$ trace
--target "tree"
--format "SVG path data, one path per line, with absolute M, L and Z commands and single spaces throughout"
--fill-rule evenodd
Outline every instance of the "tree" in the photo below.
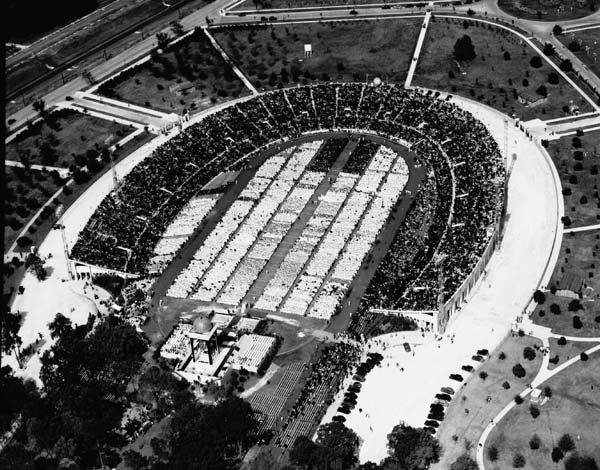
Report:
M 584 353 L 586 352 L 582 352 L 581 351 L 580 356 L 581 361 L 585 361 L 584 362 L 588 360 L 589 358 L 588 354 Z
M 571 61 L 568 59 L 563 59 L 559 65 L 560 70 L 561 70 L 568 73 L 569 71 L 570 73 L 573 69 L 573 67 Z
M 337 422 L 332 422 L 319 427 L 317 434 L 317 438 L 316 442 L 330 451 L 334 459 L 342 462 L 342 468 L 351 468 L 357 460 L 355 454 L 358 447 L 359 440 L 355 432 L 348 428 L 344 424 Z
M 439 460 L 441 449 L 438 441 L 430 434 L 422 428 L 413 428 L 403 423 L 395 426 L 390 434 L 388 434 L 388 453 L 393 461 L 401 468 L 405 467 L 408 469 L 425 469 Z
M 526 374 L 526 372 L 522 365 L 519 363 L 517 363 L 512 369 L 513 374 L 518 378 L 523 378 Z
M 476 462 L 469 454 L 465 453 L 458 457 L 456 461 L 450 465 L 450 470 L 478 470 L 478 466 Z M 488 454 L 489 456 L 489 451 Z
M 551 455 L 552 461 L 556 463 L 563 459 L 564 455 L 560 448 L 558 447 L 554 447 L 551 453 Z
M 167 46 L 170 40 L 168 33 L 164 32 L 160 32 L 156 34 L 157 44 L 158 49 L 160 49 L 164 50 Z
M 457 40 L 454 46 L 454 58 L 459 61 L 469 61 L 473 60 L 476 56 L 475 50 L 471 39 L 468 35 L 464 35 Z
M 536 55 L 537 56 L 532 57 L 532 58 L 530 61 L 530 65 L 534 68 L 538 68 L 542 67 L 542 61 L 540 57 Z
M 548 96 L 548 92 L 546 86 L 542 85 L 536 89 L 536 93 L 541 96 L 545 98 Z
M 522 454 L 518 453 L 513 456 L 513 459 L 512 464 L 513 468 L 520 468 L 524 467 L 526 463 L 526 459 L 525 458 Z
M 479 377 L 483 380 L 484 380 L 488 377 L 488 373 L 484 371 L 482 371 L 479 373 Z
M 41 117 L 45 117 L 47 113 L 46 111 L 46 107 L 45 102 L 41 99 L 37 99 L 32 105 L 33 108 Z
M 552 31 L 555 36 L 561 35 L 563 31 L 562 27 L 559 25 L 555 25 Z
M 507 51 L 505 51 L 503 55 L 503 57 L 505 61 L 509 61 L 511 60 L 511 56 L 509 52 Z
M 559 315 L 561 312 L 560 306 L 558 304 L 554 303 L 553 302 L 550 306 L 550 312 L 556 315 Z
M 496 446 L 490 446 L 488 450 L 488 459 L 493 462 L 497 461 L 499 456 L 499 454 L 498 450 Z
M 2 340 L 1 342 L 2 352 L 9 354 L 14 351 L 19 367 L 23 368 L 20 348 L 22 344 L 22 340 L 19 335 L 19 331 L 21 326 L 22 314 L 9 312 L 4 315 L 1 331 L 1 336 Z
M 532 360 L 535 359 L 536 355 L 535 350 L 532 348 L 528 346 L 524 348 L 523 353 L 523 357 L 528 360 Z
M 514 400 L 514 402 L 518 405 L 522 404 L 524 401 L 523 397 L 520 396 L 522 395 L 515 395 Z
M 559 75 L 555 72 L 550 72 L 548 75 L 548 83 L 555 85 L 559 84 Z
M 31 245 L 32 243 L 31 239 L 25 236 L 18 238 L 16 242 L 17 244 L 20 248 L 24 248 Z
M 561 346 L 563 346 L 567 344 L 567 341 L 565 337 L 563 336 L 562 336 L 557 340 L 557 344 Z
M 176 37 L 178 37 L 182 36 L 185 32 L 183 27 L 180 22 L 174 20 L 171 24 L 171 29 L 173 33 Z
M 541 440 L 539 436 L 536 434 L 534 434 L 530 440 L 529 443 L 529 445 L 532 450 L 536 450 L 540 448 L 541 444 Z
M 566 453 L 575 449 L 575 444 L 572 437 L 568 434 L 563 434 L 559 440 L 558 443 L 558 447 L 565 453 Z
M 547 56 L 551 56 L 555 54 L 555 50 L 553 45 L 550 43 L 545 43 L 543 50 L 543 53 Z
M 576 315 L 574 315 L 572 320 L 573 324 L 573 328 L 577 329 L 581 329 L 583 326 L 583 324 L 580 317 Z
M 51 321 L 48 325 L 50 332 L 51 338 L 54 339 L 63 337 L 72 331 L 72 324 L 71 320 L 60 313 L 57 313 L 53 321 Z
M 549 399 L 551 398 L 553 393 L 551 387 L 549 386 L 545 386 L 543 390 L 544 396 L 548 398 Z
M 536 290 L 533 295 L 533 298 L 536 303 L 541 305 L 545 303 L 546 298 L 545 294 L 541 291 L 540 290 Z
M 535 419 L 540 415 L 540 411 L 538 407 L 532 404 L 529 408 L 531 416 Z
M 134 450 L 130 449 L 125 451 L 123 455 L 125 464 L 132 470 L 146 470 L 150 464 L 149 459 L 138 452 Z

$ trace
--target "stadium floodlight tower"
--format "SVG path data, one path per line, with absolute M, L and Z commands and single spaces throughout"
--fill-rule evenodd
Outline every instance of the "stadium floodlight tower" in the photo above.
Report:
M 71 263 L 69 259 L 69 252 L 68 247 L 65 230 L 65 226 L 62 222 L 62 218 L 64 207 L 61 203 L 56 210 L 56 214 L 57 222 L 53 227 L 60 230 L 63 248 L 66 263 L 67 267 L 67 271 L 70 279 L 74 279 Z
M 444 279 L 443 263 L 448 255 L 444 253 L 441 252 L 434 254 L 433 261 L 438 270 L 438 295 L 437 299 L 438 307 L 437 314 L 434 314 L 434 328 L 436 333 L 442 334 L 444 331 L 449 319 L 444 312 L 444 297 L 443 295 Z

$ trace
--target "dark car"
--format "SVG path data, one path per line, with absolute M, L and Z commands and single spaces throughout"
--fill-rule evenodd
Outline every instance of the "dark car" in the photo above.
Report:
M 346 418 L 344 416 L 340 415 L 337 415 L 332 418 L 332 421 L 343 423 L 346 422 Z
M 455 391 L 450 387 L 442 387 L 441 390 L 441 392 L 451 395 L 454 395 L 455 393 Z
M 472 360 L 479 362 L 484 362 L 485 360 L 485 358 L 481 355 L 474 355 L 473 357 L 472 355 Z
M 460 368 L 463 370 L 468 372 L 472 372 L 474 371 L 474 367 L 470 365 L 464 365 Z
M 446 401 L 451 401 L 451 396 L 447 394 L 441 393 L 439 393 L 435 395 L 435 398 Z
M 426 420 L 425 422 L 425 426 L 434 427 L 432 428 L 437 428 L 439 427 L 439 423 L 437 421 L 433 420 Z
M 459 374 L 452 374 L 448 377 L 451 379 L 456 381 L 461 382 L 464 380 L 462 376 Z
M 409 344 L 406 341 L 403 345 L 406 352 L 411 352 L 411 348 Z
M 436 433 L 436 429 L 432 427 L 424 427 L 423 429 L 427 432 L 433 435 Z
M 341 407 L 338 407 L 337 411 L 344 414 L 349 414 L 351 410 L 347 407 L 343 406 L 339 406 Z
M 489 354 L 489 351 L 486 349 L 480 349 L 477 351 L 477 355 L 486 356 L 490 355 Z
M 362 384 L 359 382 L 355 381 L 354 383 L 353 381 L 352 387 L 358 387 L 359 391 L 362 387 Z

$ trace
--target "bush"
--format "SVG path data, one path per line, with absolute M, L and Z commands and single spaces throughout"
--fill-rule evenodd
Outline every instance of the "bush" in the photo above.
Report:
M 502 385 L 502 387 L 506 390 L 510 389 L 510 385 L 508 381 L 504 381 Z
M 580 359 L 585 362 L 586 361 L 590 358 L 589 357 L 585 352 L 582 352 L 579 356 Z
M 530 411 L 531 416 L 535 419 L 540 415 L 540 411 L 538 407 L 532 404 L 529 409 Z
M 525 457 L 521 454 L 518 453 L 514 455 L 512 464 L 513 468 L 521 468 L 525 466 L 526 462 L 526 461 Z
M 554 85 L 559 84 L 559 75 L 555 72 L 550 72 L 548 75 L 548 83 L 552 84 Z
M 483 380 L 485 380 L 488 376 L 488 374 L 484 371 L 483 371 L 479 373 L 479 377 Z
M 543 390 L 545 396 L 549 399 L 552 397 L 553 393 L 551 387 L 547 386 L 545 386 Z
M 565 337 L 563 336 L 562 336 L 557 340 L 558 345 L 563 346 L 567 344 L 567 341 Z
M 581 303 L 578 299 L 574 299 L 569 303 L 568 308 L 568 310 L 572 312 L 575 312 L 583 309 L 583 307 Z
M 530 440 L 529 443 L 529 445 L 532 450 L 536 450 L 540 448 L 541 442 L 541 440 L 537 434 L 534 434 Z
M 557 463 L 558 462 L 564 457 L 564 455 L 560 448 L 556 447 L 554 447 L 551 453 L 551 455 L 552 461 Z
M 488 450 L 488 459 L 493 462 L 497 460 L 498 460 L 499 454 L 497 447 L 493 446 L 490 446 Z
M 583 326 L 582 322 L 579 316 L 577 316 L 577 315 L 573 317 L 573 328 L 577 329 L 581 329 Z
M 500 352 L 499 357 L 500 360 L 504 360 L 506 358 L 506 354 L 504 352 Z
M 543 85 L 542 85 L 536 89 L 536 93 L 544 98 L 548 96 L 547 88 Z
M 524 348 L 523 353 L 524 358 L 528 360 L 532 360 L 535 359 L 536 355 L 534 349 L 528 346 Z
M 546 298 L 545 294 L 541 291 L 540 290 L 536 290 L 533 295 L 533 298 L 536 303 L 540 304 L 540 305 L 545 303 Z
M 518 378 L 522 378 L 526 375 L 526 371 L 520 363 L 517 363 L 512 369 L 513 374 Z
M 550 312 L 556 315 L 559 315 L 561 312 L 560 306 L 558 304 L 554 303 L 550 305 Z
M 522 404 L 524 401 L 524 400 L 520 395 L 516 395 L 514 398 L 514 402 L 518 405 Z
M 558 445 L 559 449 L 565 453 L 566 453 L 575 449 L 575 444 L 572 437 L 568 434 L 563 434 L 559 440 Z
M 530 61 L 530 65 L 534 68 L 538 68 L 542 67 L 542 61 L 540 57 L 536 55 Z
M 587 456 L 582 456 L 575 453 L 568 458 L 565 462 L 565 470 L 598 470 L 598 465 L 594 459 L 594 458 Z

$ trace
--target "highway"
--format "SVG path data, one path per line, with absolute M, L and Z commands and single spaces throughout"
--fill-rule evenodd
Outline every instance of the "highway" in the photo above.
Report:
M 495 0 L 483 0 L 485 1 L 458 7 L 435 7 L 433 12 L 441 14 L 448 13 L 466 14 L 468 9 L 472 9 L 481 17 L 491 20 L 498 20 L 529 32 L 541 42 L 552 42 L 561 53 L 571 59 L 574 69 L 600 91 L 600 79 L 594 74 L 576 57 L 563 47 L 552 34 L 554 23 L 523 20 L 510 16 L 499 9 Z M 305 11 L 298 9 L 277 13 L 271 12 L 267 15 L 277 17 L 276 23 L 341 19 L 345 20 L 419 15 L 424 16 L 425 8 L 401 9 L 387 9 L 365 5 L 349 7 L 346 12 L 338 9 L 326 9 L 321 11 L 313 9 Z M 214 24 L 262 23 L 266 13 L 237 15 L 232 11 L 225 11 L 226 7 L 237 2 L 230 0 L 216 0 L 185 17 L 180 21 L 186 31 L 198 26 L 205 26 L 207 17 L 214 20 Z M 91 74 L 96 82 L 105 79 L 124 67 L 149 53 L 155 45 L 155 36 L 140 41 L 125 51 L 90 69 Z M 63 100 L 77 91 L 86 89 L 90 86 L 82 77 L 78 77 L 42 97 L 47 105 Z M 11 129 L 17 129 L 37 114 L 30 105 L 9 116 L 16 121 L 11 125 Z M 576 20 L 561 22 L 564 27 L 574 28 L 600 21 L 600 11 L 587 17 Z M 357 10 L 357 15 L 349 15 L 350 9 Z M 170 31 L 167 27 L 163 31 Z

